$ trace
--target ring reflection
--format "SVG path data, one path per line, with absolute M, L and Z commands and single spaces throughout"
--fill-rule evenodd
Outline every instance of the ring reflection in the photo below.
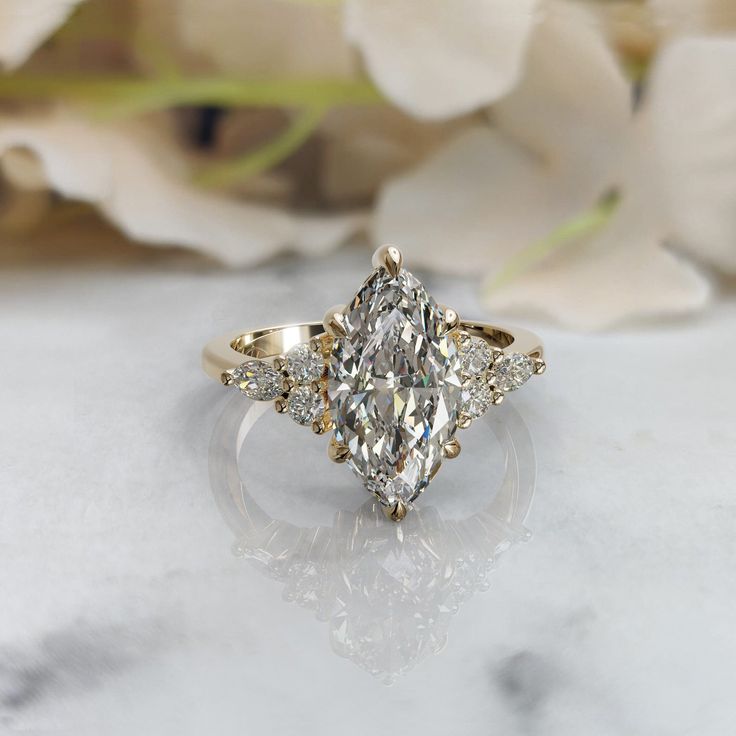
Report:
M 372 498 L 357 509 L 336 512 L 332 525 L 308 525 L 272 517 L 249 488 L 249 472 L 257 473 L 260 455 L 249 451 L 251 431 L 271 405 L 233 397 L 226 405 L 214 429 L 209 453 L 210 485 L 223 516 L 237 538 L 232 550 L 284 585 L 284 598 L 312 611 L 327 624 L 332 650 L 389 683 L 444 647 L 452 617 L 470 596 L 489 587 L 490 575 L 499 556 L 517 542 L 530 538 L 524 523 L 534 495 L 536 465 L 532 440 L 521 416 L 506 402 L 473 425 L 491 454 L 500 452 L 501 472 L 483 473 L 483 506 L 459 520 L 431 506 L 433 488 L 418 501 L 414 510 L 399 524 L 388 522 Z M 467 489 L 459 486 L 451 490 L 462 494 Z

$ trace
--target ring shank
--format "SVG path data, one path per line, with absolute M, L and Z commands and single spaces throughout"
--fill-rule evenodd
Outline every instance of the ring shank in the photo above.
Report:
M 325 334 L 322 322 L 305 323 L 272 327 L 249 331 L 235 331 L 214 339 L 205 346 L 202 356 L 202 362 L 205 373 L 219 382 L 223 373 L 240 365 L 249 357 L 271 362 L 275 357 L 285 354 L 292 346 L 309 341 L 311 337 Z M 459 328 L 473 335 L 484 338 L 491 346 L 503 349 L 513 347 L 514 352 L 522 352 L 536 358 L 543 358 L 543 346 L 538 337 L 532 333 L 522 329 L 500 327 L 481 322 L 462 321 Z

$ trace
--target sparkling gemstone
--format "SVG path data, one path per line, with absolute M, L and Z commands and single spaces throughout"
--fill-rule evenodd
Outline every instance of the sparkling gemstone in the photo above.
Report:
M 288 412 L 292 419 L 299 424 L 304 425 L 310 425 L 323 414 L 324 410 L 323 400 L 321 394 L 313 392 L 310 386 L 298 386 L 289 393 L 287 404 Z
M 272 400 L 284 392 L 282 376 L 269 364 L 259 360 L 251 360 L 240 365 L 232 371 L 234 385 L 244 394 L 253 400 Z
M 399 499 L 410 503 L 424 490 L 439 468 L 442 460 L 441 447 L 455 435 L 461 396 L 460 360 L 456 343 L 451 334 L 443 332 L 441 310 L 415 277 L 402 269 L 394 278 L 382 269 L 377 269 L 369 277 L 343 313 L 346 336 L 336 340 L 331 354 L 328 378 L 330 410 L 335 427 L 335 439 L 350 449 L 349 465 L 369 489 L 386 505 Z
M 463 373 L 472 376 L 479 376 L 483 374 L 491 363 L 493 355 L 491 350 L 487 342 L 481 338 L 473 336 L 467 338 L 461 342 L 460 348 L 461 366 Z
M 472 418 L 477 418 L 483 415 L 492 404 L 492 392 L 488 383 L 480 378 L 474 378 L 464 384 L 462 392 L 462 402 L 461 411 L 465 414 Z
M 503 391 L 511 391 L 519 388 L 528 381 L 534 371 L 534 362 L 530 357 L 522 353 L 511 353 L 505 355 L 501 360 L 494 364 L 491 375 L 489 377 L 489 382 L 497 388 Z
M 324 360 L 320 354 L 312 350 L 307 343 L 301 343 L 291 348 L 286 355 L 286 369 L 289 375 L 296 383 L 307 384 L 320 379 L 322 375 L 324 366 Z

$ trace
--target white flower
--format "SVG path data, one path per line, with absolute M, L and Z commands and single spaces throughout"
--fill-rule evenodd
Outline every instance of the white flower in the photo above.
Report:
M 524 52 L 533 25 L 536 0 L 369 0 L 345 0 L 345 27 L 347 35 L 362 51 L 370 75 L 386 96 L 405 111 L 423 118 L 444 118 L 471 111 L 486 105 L 511 89 L 519 76 Z
M 648 0 L 648 6 L 654 17 L 657 28 L 663 35 L 688 35 L 708 33 L 723 33 L 736 31 L 736 6 L 732 0 Z
M 497 310 L 543 311 L 569 325 L 596 329 L 636 316 L 674 314 L 696 310 L 708 302 L 709 284 L 697 269 L 667 247 L 672 245 L 730 269 L 736 268 L 736 39 L 707 38 L 674 40 L 661 54 L 650 73 L 643 106 L 632 116 L 629 86 L 591 16 L 585 9 L 560 2 L 547 2 L 545 18 L 532 37 L 522 79 L 515 89 L 492 108 L 496 129 L 480 128 L 460 136 L 427 162 L 384 187 L 374 223 L 376 239 L 402 243 L 412 259 L 436 267 L 471 274 L 485 271 L 491 283 L 530 246 L 588 210 L 608 191 L 619 192 L 620 203 L 611 220 L 601 230 L 547 256 L 534 267 L 490 292 L 487 304 Z
M 206 67 L 231 75 L 242 75 L 264 79 L 326 78 L 334 79 L 352 77 L 356 66 L 353 52 L 343 35 L 339 6 L 329 3 L 297 2 L 278 0 L 158 0 L 145 1 L 139 3 L 139 21 L 141 32 L 186 60 L 187 68 Z
M 22 64 L 38 46 L 65 21 L 73 9 L 82 0 L 0 0 L 0 63 L 7 69 L 12 69 Z
M 231 265 L 254 264 L 280 251 L 293 250 L 309 254 L 323 253 L 337 246 L 363 225 L 363 216 L 359 214 L 312 217 L 295 216 L 276 208 L 216 196 L 184 183 L 180 171 L 173 170 L 170 162 L 178 160 L 169 140 L 149 126 L 94 123 L 69 112 L 59 111 L 53 114 L 34 117 L 28 116 L 0 119 L 0 156 L 17 148 L 27 149 L 39 159 L 49 187 L 64 196 L 94 204 L 131 239 L 164 246 L 179 246 L 199 250 Z M 37 177 L 32 177 L 34 189 L 38 186 Z M 28 182 L 15 180 L 20 186 Z

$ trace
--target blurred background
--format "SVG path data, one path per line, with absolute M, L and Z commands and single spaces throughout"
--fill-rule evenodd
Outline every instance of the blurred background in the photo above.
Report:
M 736 478 L 736 340 L 736 1 L 720 0 L 0 0 L 0 733 L 115 736 L 460 734 L 464 736 L 731 736 L 735 732 Z M 548 371 L 499 406 L 494 430 L 478 422 L 453 467 L 440 473 L 403 526 L 383 525 L 350 472 L 326 461 L 322 439 L 269 410 L 259 421 L 242 475 L 265 517 L 240 498 L 238 521 L 226 518 L 207 463 L 238 486 L 230 426 L 248 404 L 205 377 L 199 365 L 201 346 L 225 331 L 320 319 L 328 305 L 348 302 L 369 272 L 371 250 L 393 241 L 433 296 L 465 317 L 528 326 L 544 339 Z M 524 448 L 515 461 L 494 438 L 496 432 Z M 247 539 L 239 525 L 273 519 Z
M 136 1 L 2 0 L 0 58 L 6 71 L 0 80 L 1 257 L 70 259 L 125 251 L 127 245 L 187 249 L 200 255 L 200 267 L 248 268 L 284 252 L 320 256 L 350 242 L 397 242 L 415 267 L 464 276 L 488 311 L 543 315 L 570 328 L 588 330 L 701 312 L 732 287 L 736 258 L 736 8 L 730 0 L 565 1 L 559 0 L 372 2 L 365 0 L 174 0 Z

